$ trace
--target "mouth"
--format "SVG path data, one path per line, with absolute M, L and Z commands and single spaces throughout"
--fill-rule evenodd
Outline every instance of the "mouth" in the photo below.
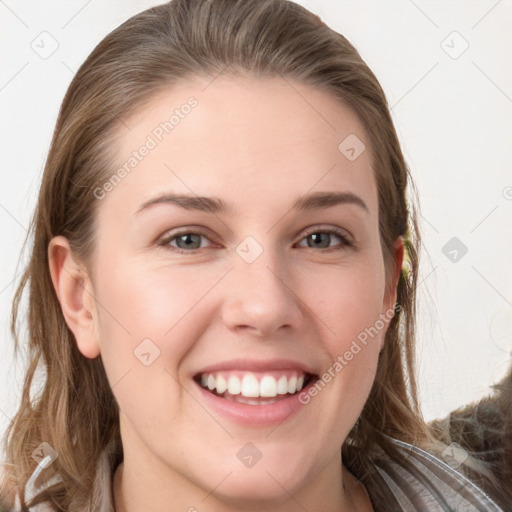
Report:
M 205 372 L 196 374 L 193 379 L 200 387 L 217 397 L 232 402 L 253 406 L 263 406 L 272 404 L 292 398 L 319 378 L 314 374 L 295 369 L 296 370 L 279 370 L 260 372 L 238 370 Z

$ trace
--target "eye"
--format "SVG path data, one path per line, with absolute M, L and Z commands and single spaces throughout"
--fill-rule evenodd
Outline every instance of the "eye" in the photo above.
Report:
M 313 248 L 328 249 L 326 252 L 342 250 L 347 247 L 351 247 L 352 245 L 344 231 L 334 228 L 320 229 L 316 228 L 315 230 L 310 230 L 302 240 L 306 240 L 308 247 Z M 341 241 L 340 245 L 332 247 L 330 244 L 333 235 Z
M 306 241 L 309 248 L 319 248 L 324 250 L 324 252 L 338 251 L 353 246 L 345 232 L 339 229 L 331 228 L 321 229 L 317 228 L 308 232 L 301 241 Z M 209 240 L 208 236 L 200 231 L 183 231 L 170 233 L 157 242 L 157 245 L 181 254 L 189 254 L 197 250 L 206 247 L 201 243 L 201 239 Z M 336 246 L 330 246 L 333 236 L 341 242 Z M 304 247 L 304 245 L 298 245 Z
M 189 253 L 193 251 L 205 247 L 201 245 L 201 237 L 209 240 L 203 232 L 182 231 L 178 233 L 172 233 L 161 239 L 158 243 L 159 246 L 163 246 L 164 248 L 168 248 L 182 254 Z M 173 245 L 175 241 L 177 245 Z

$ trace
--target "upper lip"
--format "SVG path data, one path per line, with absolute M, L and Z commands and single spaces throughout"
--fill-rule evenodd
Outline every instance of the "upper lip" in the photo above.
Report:
M 260 372 L 282 370 L 296 370 L 303 373 L 315 375 L 315 371 L 306 364 L 288 359 L 278 359 L 256 360 L 243 358 L 245 359 L 234 359 L 225 361 L 210 365 L 202 369 L 195 373 L 196 377 L 198 375 L 220 371 L 238 370 L 252 372 Z

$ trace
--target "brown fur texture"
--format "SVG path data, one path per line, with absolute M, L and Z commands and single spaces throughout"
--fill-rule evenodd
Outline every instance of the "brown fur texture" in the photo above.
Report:
M 472 457 L 483 464 L 490 474 L 485 474 L 464 465 L 460 468 L 470 478 L 482 488 L 506 511 L 512 511 L 512 367 L 507 376 L 494 386 L 494 393 L 476 403 L 465 406 L 450 413 L 446 418 L 432 422 L 431 427 L 435 437 L 446 444 L 456 442 Z

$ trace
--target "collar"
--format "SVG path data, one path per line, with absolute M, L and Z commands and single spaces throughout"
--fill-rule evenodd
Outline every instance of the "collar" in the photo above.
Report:
M 86 506 L 70 503 L 70 510 L 74 510 L 77 512 L 115 512 L 112 481 L 115 470 L 119 461 L 119 455 L 115 448 L 115 443 L 111 441 L 102 452 L 98 460 L 96 473 L 93 485 L 90 506 Z M 62 481 L 62 477 L 58 474 L 37 487 L 35 483 L 43 470 L 50 465 L 51 461 L 50 455 L 40 461 L 28 481 L 25 487 L 25 502 L 32 499 L 44 490 L 54 484 Z M 54 512 L 48 503 L 41 503 L 27 509 L 21 507 L 19 495 L 15 495 L 14 512 Z

